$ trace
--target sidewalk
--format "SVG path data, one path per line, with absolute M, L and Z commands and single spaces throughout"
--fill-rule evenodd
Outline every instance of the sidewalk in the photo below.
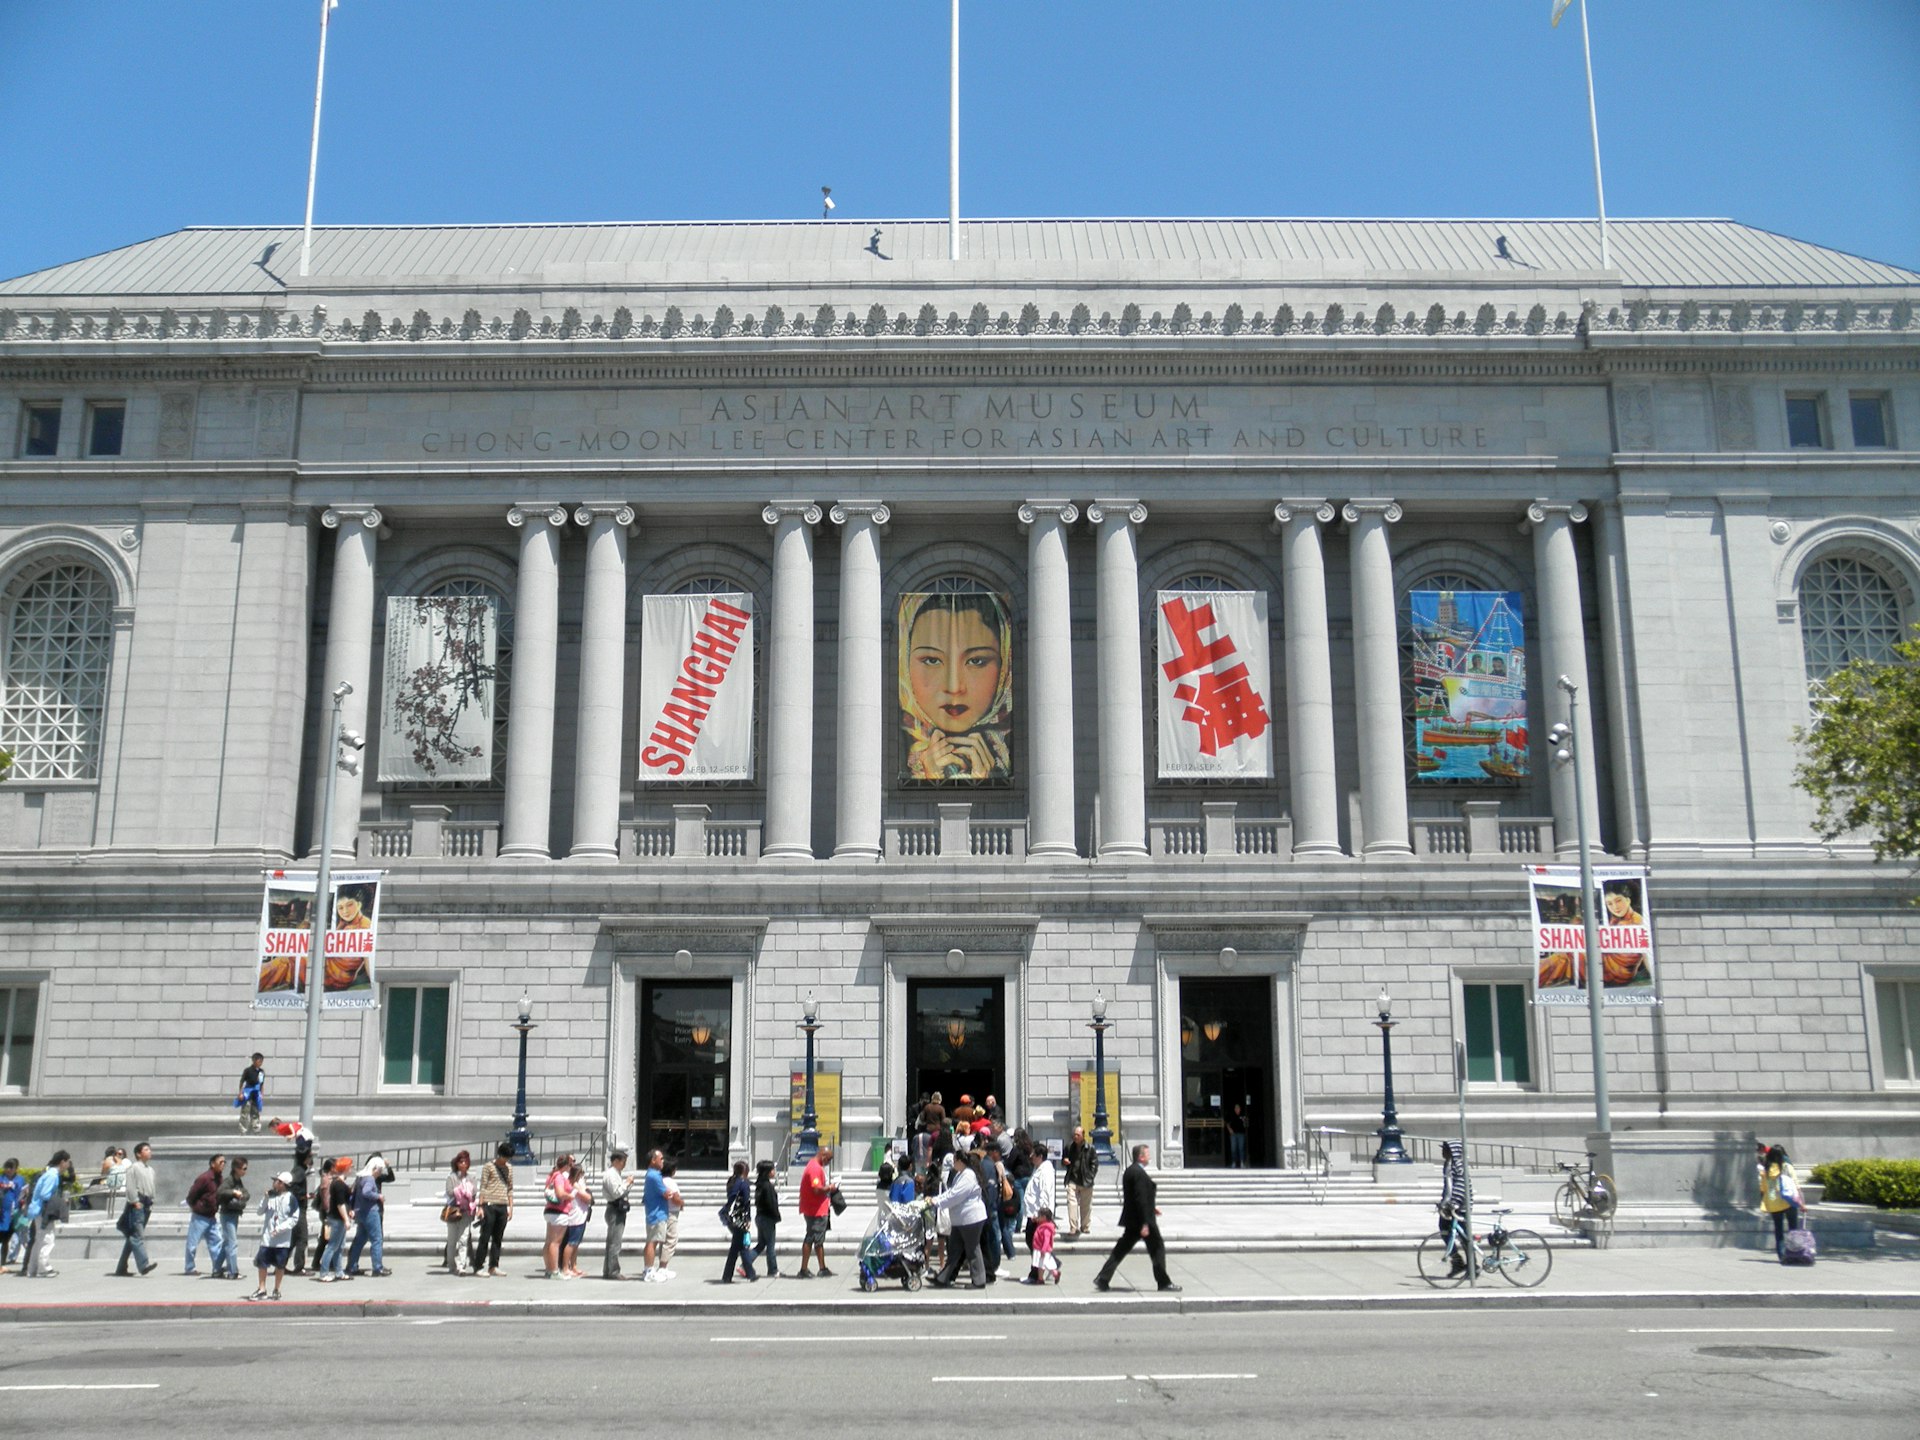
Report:
M 1137 1251 L 1122 1266 L 1111 1292 L 1099 1295 L 1091 1285 L 1108 1243 L 1063 1246 L 1064 1283 L 1042 1289 L 1014 1283 L 1025 1268 L 984 1291 L 927 1289 L 908 1295 L 895 1280 L 871 1295 L 859 1291 L 851 1241 L 830 1247 L 835 1276 L 800 1282 L 786 1268 L 778 1279 L 720 1285 L 717 1257 L 681 1254 L 675 1280 L 662 1284 L 602 1281 L 597 1258 L 581 1260 L 591 1279 L 560 1283 L 539 1277 L 537 1258 L 514 1256 L 499 1279 L 446 1276 L 421 1256 L 390 1256 L 394 1276 L 326 1285 L 288 1276 L 282 1303 L 247 1303 L 253 1272 L 237 1283 L 184 1277 L 177 1244 L 154 1248 L 162 1268 L 146 1278 L 115 1278 L 112 1259 L 57 1253 L 55 1278 L 26 1280 L 11 1272 L 0 1277 L 0 1321 L 107 1320 L 289 1315 L 542 1314 L 693 1316 L 751 1311 L 786 1313 L 861 1312 L 880 1306 L 944 1313 L 1038 1310 L 1057 1314 L 1123 1308 L 1166 1313 L 1232 1310 L 1411 1309 L 1485 1306 L 1680 1308 L 1739 1307 L 1920 1308 L 1920 1245 L 1885 1244 L 1872 1251 L 1832 1253 L 1811 1269 L 1783 1269 L 1768 1253 L 1734 1249 L 1598 1250 L 1555 1243 L 1553 1271 L 1539 1288 L 1522 1291 L 1491 1277 L 1474 1289 L 1432 1290 L 1417 1275 L 1412 1247 L 1303 1253 L 1252 1252 L 1172 1254 L 1168 1266 L 1183 1293 L 1156 1294 L 1144 1252 Z M 638 1256 L 628 1250 L 627 1276 L 639 1274 Z M 790 1268 L 798 1256 L 797 1238 L 785 1248 Z

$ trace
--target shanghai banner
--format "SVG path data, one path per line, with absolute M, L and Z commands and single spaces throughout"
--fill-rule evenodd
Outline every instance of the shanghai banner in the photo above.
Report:
M 1161 779 L 1210 778 L 1271 778 L 1272 754 L 1267 596 L 1263 592 L 1159 591 L 1156 600 L 1158 656 L 1158 774 Z
M 484 781 L 491 777 L 498 618 L 496 601 L 489 595 L 390 596 L 387 602 L 383 695 L 378 778 L 381 782 Z
M 751 596 L 743 593 L 648 595 L 643 600 L 639 701 L 642 741 L 639 782 L 752 780 L 753 776 L 754 637 Z
M 378 910 L 382 871 L 340 871 L 330 874 L 329 927 L 326 934 L 322 1011 L 375 1009 L 375 969 Z M 272 871 L 266 880 L 258 946 L 254 1008 L 296 1010 L 305 1008 L 313 904 L 317 872 Z
M 1519 592 L 1417 590 L 1410 592 L 1416 778 L 1423 781 L 1475 781 L 1483 783 L 1517 783 L 1528 776 L 1525 639 Z
M 1654 955 L 1644 866 L 1596 866 L 1593 871 L 1600 901 L 1596 913 L 1596 937 L 1601 953 L 1604 1004 L 1650 1006 L 1658 1003 L 1654 987 Z M 1535 1004 L 1583 1006 L 1588 1003 L 1584 923 L 1578 866 L 1528 866 L 1537 969 Z
M 902 779 L 913 781 L 1006 781 L 1012 777 L 1013 654 L 1010 608 L 1000 596 L 984 591 L 947 593 L 904 593 L 897 608 L 897 690 L 903 741 Z

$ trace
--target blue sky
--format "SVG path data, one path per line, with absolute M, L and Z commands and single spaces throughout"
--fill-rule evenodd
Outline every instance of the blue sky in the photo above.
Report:
M 330 44 L 317 223 L 811 218 L 828 183 L 846 220 L 945 215 L 948 0 L 341 0 Z M 963 213 L 969 216 L 1590 216 L 1593 192 L 1577 14 L 1549 29 L 1549 0 L 963 0 Z M 319 0 L 0 0 L 0 276 L 11 276 L 192 224 L 299 223 L 304 197 Z M 1590 0 L 1609 211 L 1616 216 L 1722 216 L 1917 269 L 1920 265 L 1920 0 Z

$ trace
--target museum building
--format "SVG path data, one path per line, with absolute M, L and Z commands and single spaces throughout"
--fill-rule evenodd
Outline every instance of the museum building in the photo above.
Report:
M 1885 658 L 1920 611 L 1920 274 L 1725 221 L 1615 221 L 1608 269 L 1588 221 L 974 221 L 936 222 L 371 227 L 289 228 L 191 228 L 0 284 L 0 750 L 0 1122 L 19 1154 L 221 1125 L 248 1052 L 268 1054 L 268 1110 L 294 1111 L 302 1013 L 260 1007 L 263 872 L 311 866 L 329 810 L 334 866 L 381 872 L 367 1007 L 324 1019 L 317 1126 L 331 1141 L 479 1141 L 505 1128 L 526 998 L 533 1125 L 662 1144 L 696 1167 L 783 1153 L 809 1009 L 839 1133 L 896 1130 L 922 1093 L 997 1095 L 1009 1117 L 1056 1135 L 1080 1114 L 1100 1007 L 1119 1132 L 1173 1166 L 1222 1165 L 1237 1104 L 1254 1166 L 1297 1164 L 1310 1129 L 1379 1123 L 1381 990 L 1389 992 L 1401 1121 L 1412 1134 L 1449 1133 L 1459 1041 L 1475 1134 L 1568 1145 L 1593 1121 L 1587 1016 L 1546 996 L 1526 867 L 1572 861 L 1583 816 L 1603 864 L 1645 866 L 1645 1004 L 1605 1007 L 1615 1127 L 1757 1128 L 1808 1153 L 1909 1148 L 1920 1135 L 1920 918 L 1910 873 L 1814 833 L 1795 750 L 1823 675 L 1855 658 Z M 363 750 L 328 751 L 336 689 Z M 1571 763 L 1546 738 L 1572 696 Z

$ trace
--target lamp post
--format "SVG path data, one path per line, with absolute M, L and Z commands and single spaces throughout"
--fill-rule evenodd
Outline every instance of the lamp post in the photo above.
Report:
M 806 996 L 802 1022 L 798 1026 L 806 1037 L 804 1106 L 798 1143 L 794 1155 L 795 1163 L 806 1164 L 818 1154 L 820 1137 L 817 1123 L 815 1085 L 815 1036 L 821 1026 L 818 1020 L 818 1006 L 813 992 L 809 991 Z
M 1097 991 L 1092 1006 L 1093 1019 L 1087 1025 L 1094 1032 L 1096 1045 L 1094 1126 L 1092 1140 L 1096 1155 L 1103 1164 L 1118 1163 L 1114 1152 L 1104 1081 L 1104 1034 L 1112 1023 L 1106 1017 L 1106 1002 L 1103 994 Z
M 527 1110 L 527 1076 L 528 1034 L 537 1024 L 530 1019 L 531 998 L 524 990 L 519 999 L 518 1020 L 512 1027 L 519 1035 L 518 1081 L 515 1109 L 512 1128 L 506 1138 L 514 1148 L 512 1159 L 514 1163 L 534 1164 L 535 1158 L 530 1147 Z
M 314 1129 L 325 969 L 325 938 L 331 922 L 331 859 L 335 786 L 332 771 L 323 771 L 317 851 L 318 860 L 307 957 L 308 984 L 305 1040 L 299 1118 L 310 1131 Z M 354 686 L 342 680 L 332 692 L 332 709 L 328 742 L 324 754 L 332 759 L 334 768 L 351 775 L 359 772 L 359 756 L 341 754 L 343 745 L 358 753 L 366 743 L 356 731 L 342 729 L 342 706 Z
M 1578 686 L 1567 676 L 1561 675 L 1556 684 L 1568 696 L 1568 720 L 1554 725 L 1548 735 L 1554 763 L 1572 767 L 1582 900 L 1586 972 L 1597 1132 L 1603 1137 L 1610 1136 L 1610 1108 L 1606 1071 L 1602 1009 L 1604 1001 L 1604 967 L 1599 953 L 1596 930 L 1596 888 L 1586 814 L 1586 798 L 1581 768 L 1576 762 Z
M 1380 1141 L 1371 1163 L 1376 1167 L 1383 1165 L 1399 1165 L 1411 1163 L 1403 1147 L 1401 1130 L 1398 1124 L 1392 1074 L 1391 1051 L 1391 1029 L 1398 1023 L 1391 1016 L 1391 997 L 1384 985 L 1377 999 L 1378 1018 L 1372 1022 L 1382 1034 L 1383 1076 L 1383 1123 L 1376 1131 Z

